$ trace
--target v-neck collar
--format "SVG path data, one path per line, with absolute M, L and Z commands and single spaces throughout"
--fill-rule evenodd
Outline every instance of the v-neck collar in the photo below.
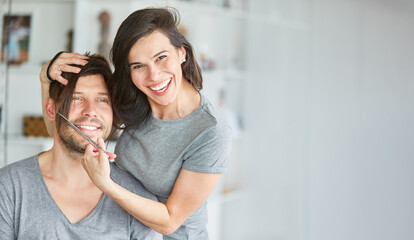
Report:
M 49 200 L 53 206 L 54 211 L 59 212 L 59 214 L 69 225 L 76 226 L 82 225 L 85 221 L 86 222 L 94 216 L 102 207 L 103 203 L 107 196 L 106 194 L 102 194 L 102 196 L 100 200 L 91 213 L 89 214 L 84 218 L 78 222 L 76 223 L 72 223 L 59 207 L 55 201 L 48 188 L 46 184 L 40 169 L 39 162 L 39 156 L 38 154 L 34 160 L 36 167 L 35 166 L 36 173 L 38 176 L 42 184 L 44 192 L 48 195 Z

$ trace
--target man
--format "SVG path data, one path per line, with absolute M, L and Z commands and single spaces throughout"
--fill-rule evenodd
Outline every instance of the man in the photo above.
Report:
M 106 83 L 111 75 L 110 67 L 104 58 L 97 56 L 90 56 L 86 65 L 80 66 L 81 70 L 78 74 L 70 73 L 65 73 L 69 83 L 65 86 L 55 81 L 50 84 L 49 95 L 44 106 L 47 119 L 54 124 L 53 131 L 54 145 L 50 150 L 24 160 L 12 164 L 0 169 L 0 239 L 162 239 L 161 235 L 139 222 L 93 184 L 83 167 L 81 161 L 86 148 L 89 144 L 86 140 L 66 123 L 57 113 L 61 113 L 77 126 L 81 131 L 102 146 L 111 132 L 113 120 L 113 113 L 109 94 Z M 111 177 L 118 183 L 144 197 L 155 199 L 134 177 L 112 164 L 111 169 Z

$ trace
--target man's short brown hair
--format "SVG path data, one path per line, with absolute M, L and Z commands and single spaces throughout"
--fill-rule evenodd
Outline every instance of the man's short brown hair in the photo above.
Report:
M 111 78 L 112 72 L 110 66 L 107 60 L 103 57 L 97 54 L 90 55 L 87 52 L 84 56 L 88 56 L 88 62 L 85 66 L 77 65 L 72 65 L 78 67 L 82 70 L 78 73 L 63 72 L 61 76 L 69 81 L 66 86 L 56 81 L 52 82 L 49 89 L 49 95 L 53 100 L 55 104 L 56 111 L 60 113 L 66 117 L 68 117 L 70 106 L 75 88 L 78 80 L 81 77 L 95 75 L 102 75 L 106 85 Z M 56 128 L 59 129 L 63 120 L 56 114 Z M 119 123 L 118 117 L 115 116 L 113 111 L 114 116 L 113 119 L 113 126 L 117 126 Z M 111 97 L 111 89 L 108 88 L 109 94 Z

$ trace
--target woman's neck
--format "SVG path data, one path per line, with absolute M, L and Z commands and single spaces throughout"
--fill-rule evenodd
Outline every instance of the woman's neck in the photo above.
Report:
M 156 107 L 151 104 L 151 109 L 154 117 L 158 119 L 165 120 L 175 120 L 183 118 L 189 115 L 200 106 L 201 98 L 200 94 L 189 82 L 184 80 L 183 85 L 181 90 L 178 94 L 174 102 L 168 105 L 164 106 L 157 105 Z

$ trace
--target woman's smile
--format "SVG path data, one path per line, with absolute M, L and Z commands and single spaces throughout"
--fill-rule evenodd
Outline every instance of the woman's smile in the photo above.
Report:
M 148 87 L 157 95 L 161 95 L 165 94 L 170 85 L 172 78 L 171 76 L 170 78 L 160 83 L 154 84 Z

